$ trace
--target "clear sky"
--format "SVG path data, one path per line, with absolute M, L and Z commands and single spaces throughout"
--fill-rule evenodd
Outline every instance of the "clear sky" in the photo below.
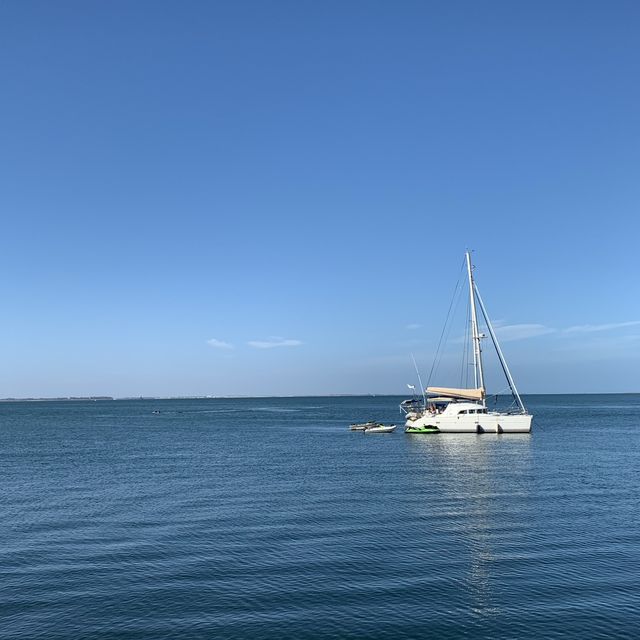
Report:
M 256 1 L 5 1 L 0 4 L 0 191 L 1 233 L 0 396 L 401 393 L 415 380 L 410 353 L 428 373 L 466 247 L 474 248 L 477 279 L 521 392 L 640 391 L 640 312 L 638 248 L 640 233 L 640 3 L 633 1 Z

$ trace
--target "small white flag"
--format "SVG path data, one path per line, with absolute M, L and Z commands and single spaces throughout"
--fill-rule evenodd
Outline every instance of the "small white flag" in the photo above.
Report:
M 412 390 L 415 390 L 415 386 L 413 385 L 407 384 L 407 387 Z

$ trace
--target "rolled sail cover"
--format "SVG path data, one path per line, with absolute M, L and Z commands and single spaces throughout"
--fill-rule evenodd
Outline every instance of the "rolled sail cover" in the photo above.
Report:
M 427 387 L 427 393 L 448 397 L 455 398 L 473 400 L 483 400 L 485 396 L 485 388 L 465 389 L 438 387 Z

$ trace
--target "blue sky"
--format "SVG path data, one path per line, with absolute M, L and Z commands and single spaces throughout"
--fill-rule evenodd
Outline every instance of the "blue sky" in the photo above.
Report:
M 97 394 L 128 395 L 402 393 L 415 378 L 410 353 L 428 373 L 466 247 L 474 248 L 477 279 L 522 392 L 640 391 L 640 313 L 638 252 L 640 187 L 640 51 L 637 46 L 640 6 L 637 2 L 296 2 L 4 2 L 0 4 L 1 160 L 0 180 L 2 308 L 0 319 L 0 397 Z M 450 361 L 460 346 L 453 332 Z M 444 366 L 440 383 L 454 381 Z

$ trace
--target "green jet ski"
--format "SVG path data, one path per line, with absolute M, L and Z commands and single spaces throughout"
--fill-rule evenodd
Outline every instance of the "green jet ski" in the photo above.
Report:
M 439 429 L 433 426 L 415 427 L 410 426 L 405 429 L 405 433 L 410 434 L 422 434 L 439 433 Z

